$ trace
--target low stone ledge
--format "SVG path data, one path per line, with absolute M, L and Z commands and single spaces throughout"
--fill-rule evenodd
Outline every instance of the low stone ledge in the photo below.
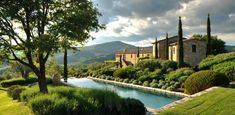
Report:
M 107 83 L 112 84 L 114 84 L 120 86 L 125 86 L 130 88 L 139 89 L 146 91 L 150 91 L 151 92 L 165 95 L 174 96 L 180 97 L 185 98 L 183 97 L 188 97 L 189 95 L 183 93 L 177 92 L 166 90 L 161 89 L 157 88 L 146 87 L 144 86 L 137 85 L 131 84 L 120 82 L 108 80 L 96 78 L 90 77 L 88 77 L 88 78 L 93 80 Z
M 137 85 L 131 84 L 120 82 L 108 80 L 95 78 L 91 77 L 88 77 L 88 78 L 93 80 L 102 82 L 116 85 L 121 86 L 125 86 L 131 88 L 140 89 L 146 91 L 146 90 L 149 91 L 154 92 L 160 94 L 174 96 L 183 97 L 182 99 L 175 101 L 162 107 L 158 109 L 147 108 L 147 115 L 151 115 L 159 113 L 166 110 L 170 108 L 172 108 L 181 103 L 191 100 L 196 97 L 201 96 L 201 95 L 206 93 L 219 87 L 212 87 L 205 90 L 192 95 L 190 95 L 178 92 L 171 91 L 155 88 L 148 87 Z

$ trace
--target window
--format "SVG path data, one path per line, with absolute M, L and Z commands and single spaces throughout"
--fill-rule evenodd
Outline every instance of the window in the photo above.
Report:
M 196 45 L 192 45 L 192 52 L 196 52 Z

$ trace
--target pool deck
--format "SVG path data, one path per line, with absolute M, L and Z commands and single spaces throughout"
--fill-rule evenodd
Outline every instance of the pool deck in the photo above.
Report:
M 167 109 L 172 108 L 177 105 L 177 104 L 182 103 L 186 101 L 191 100 L 196 97 L 201 96 L 201 95 L 206 93 L 214 89 L 219 88 L 217 87 L 212 87 L 210 88 L 195 94 L 191 95 L 185 94 L 186 93 L 177 92 L 155 88 L 148 87 L 137 85 L 126 83 L 114 81 L 102 79 L 90 77 L 86 77 L 88 78 L 96 81 L 103 82 L 116 85 L 121 86 L 132 88 L 139 89 L 146 91 L 154 92 L 157 93 L 165 95 L 176 96 L 181 97 L 183 98 L 177 101 L 175 101 L 162 107 L 158 109 L 148 108 L 147 109 L 148 113 L 147 111 L 146 115 L 153 115 L 161 112 Z

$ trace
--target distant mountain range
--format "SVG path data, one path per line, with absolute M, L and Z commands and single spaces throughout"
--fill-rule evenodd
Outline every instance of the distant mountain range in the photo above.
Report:
M 79 51 L 75 51 L 69 50 L 68 53 L 68 63 L 71 64 L 87 64 L 95 62 L 103 62 L 106 60 L 114 59 L 115 57 L 114 53 L 123 49 L 131 49 L 136 48 L 135 46 L 118 41 L 114 41 L 116 42 L 111 42 L 95 45 L 89 46 L 82 48 L 77 48 L 81 50 Z M 63 52 L 56 54 L 55 57 L 56 61 L 60 64 L 63 64 Z
M 118 41 L 114 41 L 116 42 L 111 42 L 95 45 L 89 46 L 82 48 L 77 48 L 81 50 L 79 51 L 75 51 L 69 50 L 68 53 L 68 63 L 71 64 L 87 64 L 95 62 L 103 62 L 106 60 L 110 60 L 115 58 L 115 52 L 125 49 L 132 49 L 136 48 L 135 46 Z M 56 60 L 59 64 L 63 64 L 63 52 L 56 54 L 55 57 Z M 226 50 L 231 51 L 235 48 L 235 46 L 226 46 Z

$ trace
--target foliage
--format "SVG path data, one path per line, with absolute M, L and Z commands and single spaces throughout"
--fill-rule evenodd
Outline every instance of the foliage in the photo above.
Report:
M 166 60 L 162 61 L 161 65 L 164 71 L 165 69 L 165 71 L 170 68 L 174 70 L 177 69 L 177 62 L 169 60 Z
M 111 91 L 104 90 L 88 89 L 76 88 L 65 86 L 59 86 L 55 87 L 49 87 L 49 93 L 45 95 L 42 95 L 35 90 L 35 88 L 32 88 L 25 91 L 21 94 L 21 97 L 22 101 L 26 101 L 30 106 L 35 114 L 38 115 L 50 114 L 52 115 L 56 114 L 57 115 L 74 114 L 91 115 L 95 114 L 99 115 L 104 114 L 104 115 L 109 114 L 120 115 L 118 114 L 127 115 L 131 114 L 140 115 L 144 115 L 145 113 L 145 108 L 143 104 L 139 101 L 134 99 L 131 99 L 127 98 L 127 99 L 119 97 L 118 95 Z M 31 93 L 26 93 L 29 92 Z
M 23 78 L 15 78 L 7 80 L 1 82 L 1 86 L 4 87 L 8 87 L 14 85 L 25 85 L 37 82 L 39 80 L 35 77 L 31 76 L 25 79 Z M 51 83 L 51 79 L 49 78 L 47 78 L 47 82 L 50 83 Z
M 184 67 L 183 63 L 184 65 L 184 54 L 183 39 L 183 35 L 182 24 L 181 17 L 179 17 L 178 29 L 178 33 L 177 46 L 177 53 L 178 55 L 177 56 L 178 68 Z
M 88 70 L 93 71 L 95 71 L 104 67 L 106 65 L 104 63 L 100 63 L 96 62 L 97 63 L 92 63 L 87 66 L 88 68 Z
M 143 87 L 144 86 L 148 87 L 149 86 L 149 82 L 148 81 L 144 81 L 143 83 Z
M 18 77 L 21 76 L 16 72 L 14 72 L 10 70 L 8 71 L 6 71 L 0 74 L 0 81 L 5 80 L 6 80 Z
M 161 67 L 161 60 L 145 59 L 147 60 L 142 60 L 137 63 L 136 66 L 138 68 L 142 70 L 146 69 L 147 67 L 149 70 L 150 71 L 154 71 L 156 69 L 160 69 Z
M 229 84 L 229 81 L 227 77 L 223 74 L 219 73 L 209 70 L 202 70 L 204 71 L 200 71 L 195 73 L 188 77 L 186 81 L 185 82 L 185 93 L 189 94 L 193 94 L 201 91 L 210 87 L 215 86 L 225 86 Z
M 73 43 L 68 45 L 72 47 L 72 46 L 77 43 L 85 42 L 91 38 L 90 32 L 97 31 L 104 27 L 99 23 L 98 16 L 101 15 L 96 7 L 92 1 L 85 0 L 81 1 L 76 1 L 72 0 L 66 1 L 61 0 L 57 1 L 53 0 L 35 0 L 31 1 L 25 0 L 1 0 L 0 5 L 0 34 L 1 32 L 0 49 L 1 53 L 0 55 L 1 59 L 13 60 L 17 61 L 22 64 L 27 66 L 32 69 L 39 79 L 40 91 L 44 93 L 48 92 L 46 84 L 45 71 L 46 70 L 45 65 L 47 61 L 49 56 L 57 51 L 61 47 L 59 44 L 62 36 Z
M 7 91 L 8 95 L 14 99 L 14 100 L 17 99 L 19 100 L 20 98 L 20 93 L 24 90 L 26 89 L 24 88 L 19 85 L 13 85 L 9 87 Z
M 46 74 L 52 76 L 56 74 L 62 75 L 63 74 L 62 69 L 62 67 L 53 59 L 52 59 L 48 60 L 48 62 L 46 64 L 46 69 L 47 67 L 46 72 Z
M 192 69 L 188 68 L 179 68 L 181 69 L 177 69 L 176 71 L 173 71 L 168 74 L 167 74 L 165 78 L 167 79 L 165 80 L 172 81 L 179 81 L 183 78 L 182 77 L 186 78 L 184 77 L 189 76 L 194 72 Z M 181 81 L 181 83 L 184 83 L 184 81 Z
M 87 77 L 88 75 L 88 70 L 86 66 L 82 65 L 69 65 L 68 68 L 68 75 L 74 77 Z
M 129 67 L 121 68 L 120 68 L 114 71 L 113 75 L 114 77 L 125 78 L 134 78 L 135 77 L 136 69 L 131 66 L 127 66 Z
M 218 36 L 211 36 L 211 54 L 215 55 L 226 52 L 225 47 L 225 42 L 217 37 Z M 196 39 L 201 40 L 207 42 L 208 38 L 207 35 L 204 35 L 196 34 L 191 37 L 194 39 Z
M 211 57 L 209 57 L 205 59 L 199 64 L 198 68 L 202 70 L 203 69 L 209 69 L 214 70 L 214 71 L 223 73 L 228 77 L 230 81 L 234 81 L 235 79 L 234 71 L 235 65 L 234 60 L 235 62 L 235 52 L 230 52 L 232 53 L 227 53 L 221 54 Z
M 201 69 L 210 69 L 210 67 L 212 67 L 214 65 L 229 61 L 234 61 L 235 59 L 235 52 L 229 52 L 231 53 L 227 53 L 219 54 L 215 56 L 209 57 L 205 59 L 199 64 L 198 68 Z
M 231 61 L 222 63 L 212 66 L 211 70 L 212 69 L 214 71 L 222 73 L 226 75 L 230 81 L 235 81 L 235 61 Z
M 28 77 L 30 72 L 32 72 L 32 70 L 28 67 L 27 66 L 20 63 L 16 61 L 12 61 L 8 64 L 10 65 L 12 70 L 16 72 L 19 72 L 23 78 L 27 78 Z

